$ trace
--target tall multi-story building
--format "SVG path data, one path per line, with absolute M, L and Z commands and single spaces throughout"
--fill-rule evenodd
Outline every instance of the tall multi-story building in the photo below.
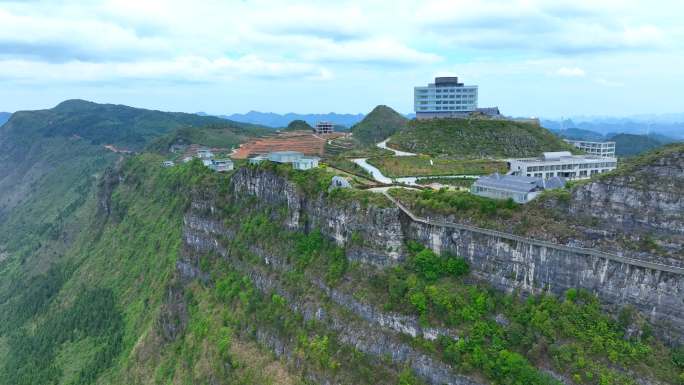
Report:
M 617 159 L 614 157 L 605 157 L 593 155 L 573 155 L 569 152 L 565 151 L 559 152 L 545 152 L 542 157 L 532 158 L 508 159 L 510 174 L 520 176 L 524 176 L 538 178 L 545 178 L 560 177 L 568 179 L 585 179 L 597 174 L 614 170 L 617 166 Z
M 615 157 L 615 142 L 613 141 L 597 142 L 593 141 L 571 140 L 566 139 L 565 141 L 584 151 L 589 154 L 604 157 Z
M 459 84 L 458 77 L 436 77 L 434 83 L 429 83 L 428 86 L 414 87 L 414 108 L 417 119 L 426 118 L 458 116 L 463 116 L 478 110 L 478 86 Z

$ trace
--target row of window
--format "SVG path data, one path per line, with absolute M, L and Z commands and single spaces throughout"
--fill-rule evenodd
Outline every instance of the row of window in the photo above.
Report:
M 452 88 L 440 89 L 439 88 L 434 91 L 437 93 L 470 93 L 474 94 L 476 91 L 476 89 L 455 88 Z
M 473 104 L 465 101 L 448 101 L 444 100 L 446 101 L 436 101 L 435 104 L 456 104 L 460 105 L 463 104 Z
M 540 166 L 528 166 L 527 169 L 528 172 L 540 171 L 557 170 L 572 170 L 576 168 L 583 169 L 602 168 L 611 167 L 615 167 L 617 166 L 616 162 L 597 162 L 595 163 L 569 164 L 550 165 Z
M 556 172 L 536 173 L 527 173 L 527 177 L 546 178 L 550 178 L 556 176 L 567 178 L 585 178 L 589 176 L 606 172 L 611 171 L 610 169 L 596 169 L 594 170 L 583 170 L 578 173 L 574 172 Z
M 472 109 L 467 106 L 452 106 L 448 107 L 444 106 L 445 107 L 434 107 L 430 108 L 426 107 L 418 107 L 418 111 L 434 111 L 432 110 L 441 111 L 469 111 Z
M 476 98 L 477 97 L 471 95 L 471 96 L 466 95 L 460 96 L 462 95 L 438 95 L 434 98 L 437 99 L 464 99 L 475 100 Z M 418 96 L 419 101 L 420 100 L 429 100 L 428 96 Z

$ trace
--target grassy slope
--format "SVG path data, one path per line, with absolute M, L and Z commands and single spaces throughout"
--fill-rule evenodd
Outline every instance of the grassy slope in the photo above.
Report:
M 508 121 L 473 119 L 432 119 L 430 120 L 411 120 L 406 129 L 392 136 L 390 144 L 398 149 L 407 151 L 439 156 L 458 158 L 496 158 L 538 156 L 545 151 L 557 151 L 562 150 L 575 151 L 574 147 L 570 146 L 544 128 L 525 123 Z
M 645 135 L 626 134 L 622 133 L 610 137 L 609 140 L 616 142 L 616 155 L 625 157 L 637 155 L 661 147 L 664 143 L 652 137 Z
M 360 142 L 364 146 L 372 145 L 385 139 L 405 128 L 408 121 L 409 120 L 389 107 L 383 105 L 379 105 L 372 110 L 363 120 L 352 127 L 352 131 L 354 138 Z
M 410 176 L 469 175 L 484 175 L 496 172 L 507 172 L 507 164 L 504 162 L 485 160 L 462 160 L 440 159 L 433 159 L 427 156 L 418 155 L 420 156 L 384 157 L 370 158 L 368 162 L 379 169 L 385 175 L 392 178 Z M 429 164 L 432 159 L 433 165 Z
M 312 131 L 313 127 L 303 120 L 293 120 L 293 121 L 289 123 L 287 127 L 286 126 L 285 131 L 295 131 L 299 130 Z
M 228 148 L 235 147 L 253 137 L 273 133 L 270 129 L 258 127 L 241 127 L 229 122 L 224 122 L 200 127 L 182 127 L 153 141 L 147 148 L 147 150 L 163 153 L 168 151 L 171 145 L 176 144 L 180 145 L 199 144 L 211 147 Z

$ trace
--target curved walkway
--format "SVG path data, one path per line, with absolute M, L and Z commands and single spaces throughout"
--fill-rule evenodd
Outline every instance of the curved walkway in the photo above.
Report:
M 397 150 L 393 149 L 387 146 L 387 142 L 389 141 L 389 138 L 388 138 L 376 144 L 377 147 L 394 152 L 395 156 L 415 156 L 418 154 Z
M 636 259 L 586 248 L 567 246 L 546 241 L 538 240 L 503 232 L 450 222 L 437 221 L 426 218 L 419 217 L 413 213 L 399 201 L 393 197 L 385 190 L 378 190 L 415 222 L 436 226 L 452 228 L 459 230 L 465 230 L 478 233 L 526 243 L 538 246 L 543 247 L 580 254 L 589 255 L 635 266 L 682 275 L 684 275 L 684 268 Z

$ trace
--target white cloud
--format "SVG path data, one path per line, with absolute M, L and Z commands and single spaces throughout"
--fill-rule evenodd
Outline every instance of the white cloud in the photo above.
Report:
M 606 87 L 623 87 L 625 83 L 613 81 L 607 80 L 603 78 L 597 78 L 595 81 L 596 83 Z
M 679 18 L 684 11 L 684 2 L 672 0 L 662 0 L 657 7 L 639 0 L 345 0 L 323 2 L 316 0 L 247 0 L 239 1 L 207 0 L 192 2 L 181 0 L 118 0 L 0 1 L 0 75 L 6 96 L 23 91 L 29 85 L 48 85 L 39 92 L 56 93 L 68 87 L 88 87 L 105 95 L 118 87 L 148 93 L 147 82 L 198 84 L 188 94 L 214 87 L 225 91 L 220 103 L 253 103 L 268 100 L 255 84 L 285 96 L 299 86 L 299 97 L 286 100 L 298 110 L 295 103 L 319 103 L 312 89 L 330 96 L 331 109 L 346 110 L 344 106 L 399 100 L 411 109 L 411 86 L 428 82 L 431 76 L 451 72 L 470 84 L 481 84 L 481 97 L 504 95 L 507 89 L 536 88 L 524 101 L 539 99 L 534 106 L 550 105 L 548 92 L 593 87 L 607 99 L 612 88 L 639 79 L 647 88 L 660 83 L 658 79 L 677 79 L 684 64 L 684 29 Z M 0 100 L 0 109 L 10 109 L 1 103 L 18 104 L 20 98 L 6 97 Z M 355 89 L 350 101 L 340 96 L 339 89 Z M 567 83 L 562 77 L 583 77 L 588 81 Z M 168 96 L 168 103 L 179 104 L 181 99 Z M 490 100 L 488 104 L 500 104 L 507 111 L 504 101 Z M 239 83 L 249 90 L 234 91 Z M 231 100 L 229 92 L 243 92 Z M 358 88 L 369 89 L 359 97 Z M 259 95 L 248 100 L 244 93 Z M 587 88 L 582 95 L 592 94 Z
M 556 72 L 557 75 L 565 77 L 582 77 L 586 75 L 585 71 L 582 69 L 578 67 L 560 67 Z

